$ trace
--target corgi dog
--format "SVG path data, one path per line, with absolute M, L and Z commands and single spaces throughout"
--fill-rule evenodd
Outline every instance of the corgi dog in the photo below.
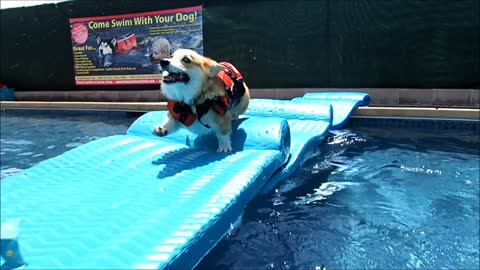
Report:
M 173 53 L 172 57 L 161 60 L 160 64 L 163 70 L 161 88 L 162 93 L 167 99 L 168 112 L 162 124 L 153 128 L 153 133 L 160 136 L 164 136 L 173 133 L 179 128 L 187 128 L 191 131 L 200 135 L 208 133 L 214 133 L 218 140 L 217 152 L 232 152 L 231 144 L 232 120 L 237 120 L 241 114 L 245 112 L 248 106 L 250 98 L 249 90 L 240 73 L 232 64 L 224 62 L 217 62 L 190 49 L 178 49 Z

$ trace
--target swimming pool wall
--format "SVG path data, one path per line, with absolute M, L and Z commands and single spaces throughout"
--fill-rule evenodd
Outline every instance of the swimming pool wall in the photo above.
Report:
M 300 96 L 310 92 L 361 92 L 369 94 L 371 98 L 371 102 L 369 106 L 375 106 L 415 107 L 474 108 L 480 108 L 480 89 L 402 89 L 362 88 L 280 88 L 276 89 L 270 88 L 259 89 L 254 87 L 251 91 L 251 97 L 256 98 L 289 99 Z M 149 107 L 148 103 L 166 101 L 160 90 L 122 90 L 118 91 L 112 90 L 98 90 L 96 91 L 18 91 L 14 94 L 17 101 L 47 101 L 57 102 L 61 101 L 90 102 L 136 102 L 143 103 Z

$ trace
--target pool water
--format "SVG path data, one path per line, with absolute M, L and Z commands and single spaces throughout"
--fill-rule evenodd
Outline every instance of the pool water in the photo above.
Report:
M 316 150 L 316 155 L 268 194 L 255 197 L 245 210 L 239 224 L 211 250 L 197 266 L 195 270 L 212 269 L 404 269 L 415 268 L 434 269 L 443 268 L 466 269 L 479 269 L 479 207 L 480 141 L 477 128 L 472 131 L 383 127 L 352 125 L 352 127 L 330 134 Z M 101 137 L 124 133 L 137 116 L 124 114 L 32 113 L 16 113 L 3 111 L 1 115 L 1 178 L 8 176 L 75 147 Z
M 94 112 L 62 111 L 64 110 L 46 112 L 34 110 L 30 111 L 20 110 L 22 111 L 1 111 L 0 127 L 0 141 L 1 145 L 0 150 L 0 179 L 30 167 L 41 161 L 61 154 L 80 145 L 102 137 L 121 134 L 125 134 L 130 124 L 136 119 L 136 115 L 132 114 L 109 112 Z
M 356 128 L 343 130 L 330 135 L 319 148 L 319 154 L 307 162 L 295 173 L 266 196 L 257 196 L 245 210 L 242 222 L 237 231 L 223 239 L 198 265 L 196 269 L 410 269 L 414 268 L 433 269 L 479 269 L 479 198 L 480 150 L 478 132 L 446 132 L 421 129 Z

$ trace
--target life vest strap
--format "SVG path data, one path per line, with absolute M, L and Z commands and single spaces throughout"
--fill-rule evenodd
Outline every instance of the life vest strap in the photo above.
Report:
M 225 68 L 219 72 L 217 76 L 222 80 L 225 86 L 225 90 L 229 99 L 228 106 L 233 107 L 237 105 L 245 94 L 246 90 L 243 83 L 243 77 L 241 73 L 231 64 L 227 62 L 220 62 L 219 64 Z

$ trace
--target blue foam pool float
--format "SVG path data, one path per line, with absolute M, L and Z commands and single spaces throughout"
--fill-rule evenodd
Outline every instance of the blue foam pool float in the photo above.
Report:
M 238 216 L 238 212 L 257 192 L 274 171 L 283 164 L 287 156 L 290 142 L 288 123 L 283 119 L 270 119 L 266 124 L 262 118 L 252 117 L 240 123 L 233 135 L 234 147 L 241 145 L 242 149 L 230 154 L 218 153 L 204 145 L 196 146 L 198 140 L 194 138 L 190 147 L 173 139 L 182 135 L 161 138 L 154 136 L 137 136 L 137 125 L 142 125 L 153 116 L 160 116 L 166 112 L 155 112 L 144 115 L 133 124 L 127 135 L 112 136 L 85 144 L 20 173 L 3 179 L 1 183 L 2 218 L 23 218 L 21 237 L 22 254 L 27 263 L 36 269 L 63 269 L 80 268 L 84 269 L 159 268 L 169 265 L 184 269 L 192 266 L 212 247 L 211 239 L 219 240 Z M 174 259 L 182 253 L 182 260 Z M 200 237 L 206 234 L 210 237 Z
M 332 106 L 329 104 L 316 104 L 308 101 L 304 104 L 294 103 L 288 100 L 254 99 L 250 102 L 247 112 L 244 115 L 249 115 L 267 118 L 276 117 L 281 117 L 287 119 L 290 129 L 291 136 L 293 139 L 290 147 L 290 156 L 288 160 L 275 174 L 266 184 L 260 192 L 263 194 L 270 192 L 274 186 L 294 172 L 304 161 L 310 157 L 309 153 L 314 152 L 315 145 L 318 145 L 327 133 L 332 123 Z
M 23 220 L 18 225 L 18 236 L 15 240 L 28 269 L 191 269 L 220 240 L 242 213 L 244 207 L 255 195 L 269 190 L 296 170 L 334 125 L 344 123 L 356 107 L 365 104 L 365 98 L 351 98 L 345 103 L 341 96 L 304 97 L 288 101 L 253 99 L 248 110 L 240 120 L 234 122 L 234 131 L 232 135 L 233 153 L 215 153 L 217 141 L 213 135 L 199 137 L 184 129 L 162 138 L 151 134 L 152 127 L 162 121 L 166 111 L 149 112 L 140 117 L 131 125 L 126 134 L 107 137 L 85 144 L 16 174 L 1 180 L 1 224 L 13 224 L 12 220 Z
M 319 105 L 331 105 L 333 110 L 333 116 L 331 129 L 340 129 L 346 122 L 357 107 L 362 106 L 366 106 L 370 104 L 371 99 L 369 95 L 365 93 L 357 92 L 319 92 L 315 93 L 307 93 L 302 97 L 292 99 L 292 102 L 297 103 L 303 104 L 308 103 L 313 103 Z

